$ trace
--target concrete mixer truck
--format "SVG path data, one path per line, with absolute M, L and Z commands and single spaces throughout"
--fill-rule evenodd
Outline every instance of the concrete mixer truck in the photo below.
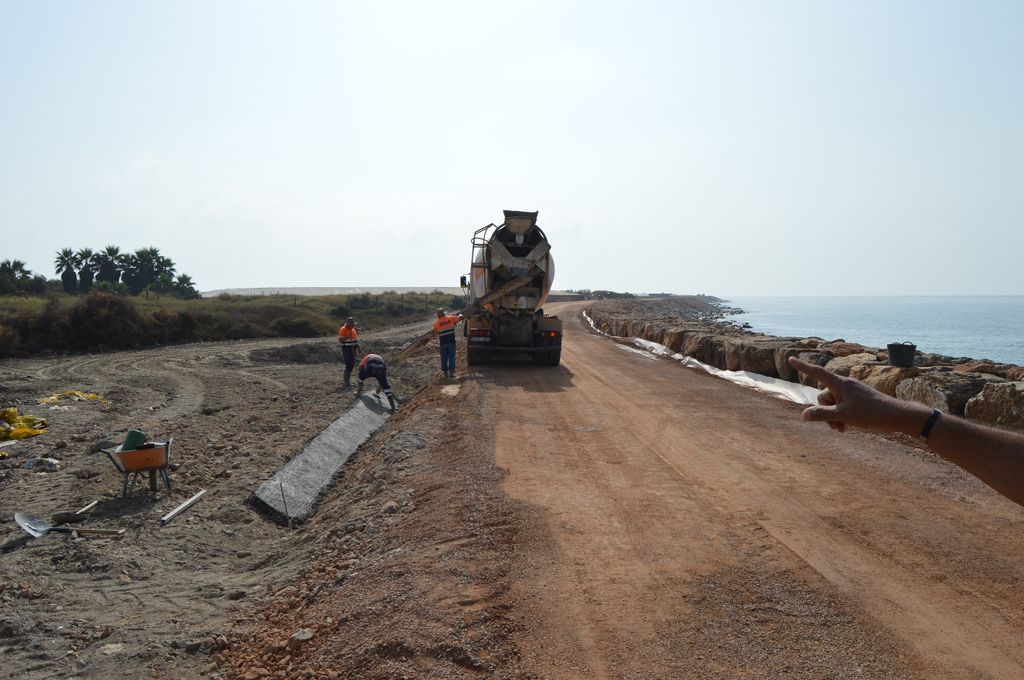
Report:
M 538 213 L 505 210 L 503 224 L 497 226 L 492 223 L 477 230 L 471 240 L 472 250 L 470 275 L 461 277 L 463 288 L 468 288 L 469 304 L 465 312 L 465 328 L 467 343 L 467 362 L 471 365 L 488 363 L 498 355 L 529 354 L 536 365 L 559 366 L 562 340 L 562 323 L 556 316 L 546 316 L 542 308 L 553 283 L 554 265 L 548 240 L 536 223 Z

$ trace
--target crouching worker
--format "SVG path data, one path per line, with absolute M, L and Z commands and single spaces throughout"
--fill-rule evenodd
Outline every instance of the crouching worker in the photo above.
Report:
M 375 378 L 378 382 L 379 386 L 377 392 L 383 391 L 389 402 L 392 414 L 396 409 L 396 401 L 387 379 L 387 366 L 383 359 L 377 354 L 366 354 L 359 365 L 357 395 L 361 394 L 363 389 L 364 381 L 371 377 Z

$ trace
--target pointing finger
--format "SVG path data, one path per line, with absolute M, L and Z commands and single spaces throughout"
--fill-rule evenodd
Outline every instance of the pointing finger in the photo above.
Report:
M 805 409 L 802 413 L 802 419 L 809 421 L 821 421 L 838 422 L 836 415 L 836 406 L 812 406 Z
M 795 357 L 789 357 L 789 362 L 792 367 L 803 373 L 817 380 L 828 388 L 834 388 L 838 386 L 840 382 L 837 376 L 836 376 L 824 368 L 801 360 Z

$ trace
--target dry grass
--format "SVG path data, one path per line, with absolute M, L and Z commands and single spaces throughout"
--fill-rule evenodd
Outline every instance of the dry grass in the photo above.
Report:
M 95 291 L 85 296 L 0 297 L 0 356 L 30 355 L 48 352 L 78 352 L 136 348 L 185 342 L 227 340 L 268 337 L 314 337 L 334 334 L 345 317 L 352 315 L 363 330 L 430 318 L 435 307 L 457 308 L 464 305 L 460 298 L 438 293 L 427 295 L 394 293 L 306 297 L 282 295 L 256 297 L 223 295 L 213 298 L 183 300 L 168 296 L 128 297 Z

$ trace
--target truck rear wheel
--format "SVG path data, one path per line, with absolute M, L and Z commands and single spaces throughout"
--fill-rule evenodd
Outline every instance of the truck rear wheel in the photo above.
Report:
M 535 352 L 533 355 L 533 361 L 534 365 L 551 366 L 558 366 L 560 361 L 560 348 L 543 352 Z
M 478 365 L 490 363 L 491 358 L 490 351 L 472 347 L 467 350 L 467 365 Z

